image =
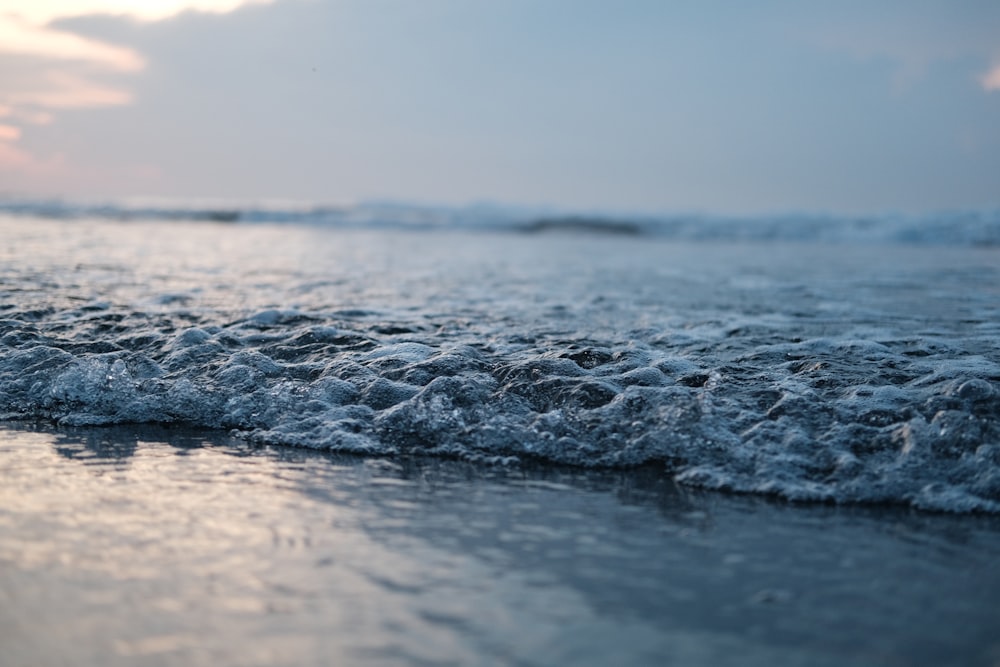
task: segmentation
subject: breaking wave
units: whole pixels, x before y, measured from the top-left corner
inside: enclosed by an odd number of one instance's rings
[[[833,252],[819,244],[747,246],[650,242],[629,234],[590,236],[356,232],[328,229],[206,225],[39,222],[30,225],[7,219],[0,293],[0,418],[46,419],[65,424],[182,423],[233,431],[251,441],[383,456],[432,455],[509,465],[533,458],[580,466],[657,466],[683,484],[805,501],[900,503],[931,510],[1000,512],[1000,266],[994,249],[849,248]]]
[[[242,224],[300,224],[337,228],[376,229],[437,229],[522,232],[527,233],[558,232],[639,235],[682,241],[767,241],[897,243],[927,245],[1000,246],[1000,211],[952,211],[923,216],[889,215],[855,216],[791,215],[740,217],[681,214],[653,215],[563,214],[540,210],[489,205],[458,207],[437,207],[384,203],[369,203],[344,207],[301,205],[248,205],[234,202],[181,205],[174,202],[154,204],[142,203],[133,204],[111,203],[89,204],[59,200],[0,199],[0,214],[29,218],[73,220],[99,219],[125,221],[189,221]]]

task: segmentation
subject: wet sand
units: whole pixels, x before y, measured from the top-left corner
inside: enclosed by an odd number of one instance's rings
[[[661,470],[592,471],[543,466],[508,469],[432,459],[364,459],[250,445],[217,432],[146,426],[72,428],[14,422],[0,427],[0,665],[509,665],[996,665],[1000,656],[1000,517],[931,514],[896,508],[802,505],[677,488]]]

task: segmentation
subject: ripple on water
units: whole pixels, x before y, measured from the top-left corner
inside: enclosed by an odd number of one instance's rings
[[[762,247],[678,249],[630,240],[495,237],[499,255],[481,237],[413,235],[413,252],[376,234],[272,236],[264,227],[245,232],[246,247],[228,258],[186,251],[226,282],[183,291],[172,287],[193,281],[194,270],[179,267],[149,275],[163,297],[152,302],[141,284],[143,265],[125,252],[92,269],[80,260],[75,281],[39,298],[37,270],[13,270],[0,329],[0,415],[9,418],[45,418],[67,424],[180,423],[231,430],[258,442],[373,454],[419,453],[508,463],[538,459],[591,467],[657,464],[684,484],[812,501],[889,502],[947,511],[1000,511],[997,448],[1000,444],[1000,355],[986,295],[997,293],[992,258],[964,249],[963,261],[981,263],[983,271],[947,272],[937,254],[898,250],[899,264],[865,264],[809,246],[769,263]],[[107,265],[138,276],[124,285],[106,280]],[[319,248],[341,263],[298,261]],[[817,315],[817,294],[838,313],[837,318]],[[901,285],[929,286],[932,277],[938,298]],[[62,237],[67,254],[91,253]],[[678,270],[667,274],[658,270],[667,255]],[[232,294],[246,294],[247,304],[231,306]],[[358,248],[377,260],[359,264]],[[89,294],[81,307],[76,291]]]

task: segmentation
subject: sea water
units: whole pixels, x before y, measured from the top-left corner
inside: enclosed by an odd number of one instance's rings
[[[101,206],[6,202],[0,223],[0,417],[70,426],[157,423],[221,429],[247,442],[380,457],[434,456],[511,469],[539,461],[589,468],[652,467],[680,485],[831,503],[886,503],[947,512],[1000,513],[1000,215],[958,214],[936,218],[629,219],[525,215],[518,211],[389,207],[343,209],[225,209]]]
[[[444,665],[996,665],[1000,577],[1000,215],[958,214],[921,219],[588,217],[484,207],[453,210],[381,205],[350,208],[103,206],[8,201],[0,205],[0,438],[0,665]]]
[[[544,465],[496,466],[430,457],[363,457],[253,444],[223,433],[174,425],[64,426],[18,422],[0,424],[0,661],[4,667],[48,665],[305,667],[314,665],[663,666],[993,667],[1000,658],[1000,516],[925,513],[904,507],[785,503],[764,497],[703,491],[676,484],[656,465],[625,471]]]

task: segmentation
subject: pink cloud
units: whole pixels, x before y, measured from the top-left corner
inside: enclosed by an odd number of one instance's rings
[[[17,89],[0,94],[0,99],[14,108],[71,109],[105,107],[130,103],[132,97],[129,92],[94,82],[82,76],[58,69],[52,69],[39,73],[32,82],[24,84]],[[26,120],[32,119],[41,124],[51,121],[51,117],[44,112],[27,110],[22,112]]]
[[[21,130],[17,127],[9,125],[0,124],[0,141],[15,141],[21,136]]]
[[[984,90],[988,92],[1000,91],[1000,64],[997,64],[980,78],[980,82]]]
[[[195,11],[219,14],[228,13],[248,4],[266,4],[274,0],[146,0],[139,2],[132,0],[33,0],[29,3],[22,0],[0,0],[0,14],[7,13],[16,14],[35,24],[45,24],[61,18],[99,14],[123,16],[145,21],[156,21],[170,18],[186,11]]]
[[[48,125],[54,121],[56,113],[68,110],[128,105],[134,99],[128,90],[98,81],[96,77],[109,73],[135,73],[145,68],[145,58],[133,49],[82,36],[54,26],[54,22],[68,17],[102,14],[125,16],[144,21],[162,20],[190,10],[223,14],[232,11],[243,5],[271,0],[158,0],[154,2],[136,2],[130,0],[0,0],[0,57],[12,54],[20,65],[5,72],[5,79],[0,90],[0,173],[4,173],[3,185],[8,188],[25,187],[32,177],[41,177],[54,186],[64,178],[74,182],[81,178],[80,170],[71,168],[61,155],[44,159],[17,145],[25,125]],[[86,173],[92,178],[96,177],[92,170]],[[151,172],[143,178],[156,177]]]
[[[36,156],[20,148],[12,142],[8,142],[0,139],[0,174],[4,174],[3,182],[5,189],[18,189],[23,185],[20,181],[33,178],[42,177],[48,178],[62,170],[65,161],[62,155],[55,155],[48,159],[40,159]]]
[[[136,71],[142,69],[144,62],[141,56],[133,50],[82,37],[74,34],[39,25],[35,25],[19,19],[15,16],[5,16],[0,13],[0,52],[22,55],[37,56],[56,61],[80,61],[93,63],[118,71]]]

